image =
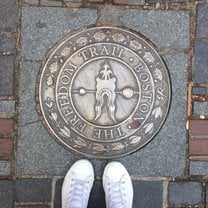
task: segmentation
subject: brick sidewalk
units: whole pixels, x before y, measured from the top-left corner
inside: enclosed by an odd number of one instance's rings
[[[208,107],[207,103],[208,97],[208,3],[204,0],[198,2],[182,0],[63,0],[0,0],[0,7],[0,147],[0,208],[60,208],[61,198],[60,194],[64,175],[73,162],[81,157],[67,151],[52,138],[44,127],[36,110],[36,96],[35,91],[38,72],[48,50],[58,41],[71,31],[91,25],[112,25],[128,27],[144,35],[156,45],[169,70],[172,88],[172,99],[170,111],[164,126],[155,138],[141,150],[130,155],[119,159],[127,168],[133,180],[135,194],[133,207],[151,208],[208,207]],[[104,195],[102,187],[101,176],[107,160],[91,160],[95,168],[96,176],[95,185],[90,198],[90,208],[104,208]]]

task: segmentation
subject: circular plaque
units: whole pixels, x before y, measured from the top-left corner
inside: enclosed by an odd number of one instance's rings
[[[128,30],[115,27],[95,27],[80,31],[74,34],[70,34],[62,40],[53,48],[43,66],[39,76],[39,86],[38,90],[40,111],[49,130],[56,139],[69,149],[86,156],[98,158],[109,158],[116,157],[128,154],[142,147],[154,137],[162,125],[168,112],[170,101],[170,83],[167,70],[161,58],[151,44],[138,34]]]

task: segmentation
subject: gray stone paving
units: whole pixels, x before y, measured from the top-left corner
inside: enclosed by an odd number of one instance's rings
[[[159,208],[163,207],[163,181],[142,181],[138,180],[140,181],[135,181],[133,182],[134,188],[134,202],[133,207],[138,207],[138,205],[141,207],[155,208]]]
[[[169,113],[164,125],[158,134],[146,147],[135,153],[126,157],[119,159],[128,169],[131,175],[150,176],[156,175],[159,176],[178,176],[182,175],[185,168],[185,156],[186,130],[182,128],[178,128],[178,126],[184,125],[185,121],[186,101],[186,92],[185,88],[186,84],[187,58],[184,54],[178,54],[176,55],[167,55],[164,57],[170,72],[171,80],[176,80],[172,84],[172,101]],[[180,103],[181,108],[178,108],[178,103]]]
[[[1,117],[11,117],[15,115],[15,101],[13,100],[7,101],[9,100],[1,100],[0,103],[0,113]]]
[[[207,81],[208,79],[208,70],[207,72],[208,64],[207,54],[208,52],[208,40],[204,39],[200,39],[195,41],[195,53],[196,53],[194,61],[194,71],[193,80],[198,83],[202,83]]]
[[[36,79],[40,68],[40,64],[34,63],[33,63],[26,61],[27,62],[22,62],[20,68],[21,68],[20,72],[20,76],[19,95],[20,100],[19,107],[19,126],[24,126],[35,121],[38,121],[39,119],[36,109],[36,99],[35,95],[36,83]]]
[[[0,30],[3,30],[9,32],[14,32],[16,31],[17,15],[18,9],[17,11],[18,5],[18,0],[1,0],[0,12],[1,16],[0,21]]]
[[[7,176],[11,174],[11,162],[9,161],[0,161],[0,175],[5,176]]]
[[[197,182],[183,182],[179,183],[171,182],[173,183],[169,183],[169,203],[173,205],[174,204],[180,204],[193,205],[200,204],[201,202],[201,184]]]
[[[13,182],[9,180],[1,180],[0,183],[0,197],[1,207],[5,208],[9,208],[13,207],[13,203],[14,195],[13,197],[14,187]]]
[[[198,4],[197,19],[196,36],[196,38],[208,38],[208,29],[207,25],[208,19],[208,4],[200,3],[202,4]]]
[[[190,174],[193,175],[206,175],[204,176],[208,175],[208,162],[204,161],[191,161],[190,164]]]
[[[15,182],[15,191],[16,201],[21,202],[28,202],[26,201],[33,202],[50,202],[51,198],[51,193],[52,183],[51,179],[17,179]]]
[[[14,37],[7,37],[7,36],[2,34],[1,36],[0,34],[0,52],[2,52],[15,51],[16,41]]]
[[[0,91],[0,96],[4,96],[13,95],[13,82],[14,68],[14,64],[15,60],[13,56],[0,56],[0,78],[1,80],[0,85],[0,89],[4,89]]]
[[[189,12],[183,11],[154,11],[156,10],[147,11],[132,9],[126,11],[124,10],[120,20],[124,25],[139,32],[145,36],[153,42],[158,48],[163,47],[169,47],[177,49],[183,49],[189,47]]]
[[[21,39],[22,47],[22,51],[21,53],[24,59],[31,60],[43,60],[44,56],[49,48],[51,47],[65,35],[72,31],[81,27],[90,25],[95,23],[97,16],[96,10],[90,9],[80,9],[76,10],[64,8],[60,8],[52,7],[54,8],[46,7],[24,7],[22,15],[22,41]]]

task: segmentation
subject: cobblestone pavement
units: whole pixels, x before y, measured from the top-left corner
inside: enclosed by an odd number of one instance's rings
[[[203,208],[208,207],[208,109],[207,101],[208,95],[208,2],[204,0],[198,2],[185,0],[48,0],[0,0],[0,7],[0,143],[0,208],[61,208],[60,191],[64,176],[70,165],[80,157],[67,151],[53,139],[43,125],[36,111],[36,96],[35,92],[37,76],[42,62],[48,49],[64,36],[73,30],[92,25],[109,25],[124,26],[139,32],[152,41],[165,61],[171,77],[172,93],[171,108],[165,123],[158,135],[148,145],[133,154],[117,159],[126,166],[132,178],[134,187],[134,208],[173,208],[198,207]],[[107,160],[91,160],[95,168],[96,176],[95,186],[92,191],[89,206],[90,208],[105,207],[101,176]]]

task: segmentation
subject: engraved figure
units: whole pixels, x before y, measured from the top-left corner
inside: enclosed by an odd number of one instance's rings
[[[102,68],[100,72],[101,78],[97,77],[96,80],[97,84],[96,85],[96,99],[95,112],[96,114],[94,120],[95,121],[100,118],[100,117],[102,113],[102,109],[105,101],[104,99],[106,96],[107,100],[108,112],[110,118],[115,122],[116,122],[115,115],[115,106],[116,92],[115,93],[116,86],[116,79],[113,75],[113,73],[109,66],[110,65],[105,62],[102,67]]]

